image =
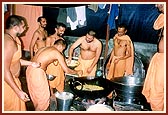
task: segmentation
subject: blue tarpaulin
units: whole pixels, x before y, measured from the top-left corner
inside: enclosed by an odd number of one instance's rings
[[[132,41],[138,42],[151,43],[157,43],[158,39],[158,33],[159,31],[154,30],[153,27],[154,22],[158,16],[159,14],[158,10],[155,6],[155,4],[120,4],[118,8],[119,8],[118,20],[115,20],[116,24],[116,26],[120,23],[124,23],[127,25],[128,29],[128,30],[127,34],[131,37]],[[98,39],[106,39],[106,33],[108,17],[108,13],[109,7],[107,7],[104,9],[98,8],[97,12],[94,11],[88,8],[86,8],[86,16],[87,26],[80,28],[75,29],[77,30],[70,30],[70,28],[67,28],[65,35],[70,36],[75,36],[79,37],[80,36],[85,35],[88,29],[92,29],[96,30]],[[49,31],[50,34],[52,28],[55,23],[55,22],[52,21],[57,21],[57,19],[59,11],[62,8],[54,8],[44,7],[43,9],[43,13],[48,19],[48,26],[47,28]],[[109,32],[111,33],[110,37],[111,39],[114,35],[116,31],[116,28],[112,27],[114,28]],[[65,15],[61,15],[64,16],[62,19],[66,19]],[[114,22],[114,19],[112,19],[111,22]]]

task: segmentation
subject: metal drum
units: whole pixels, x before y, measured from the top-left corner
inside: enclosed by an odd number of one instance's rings
[[[117,95],[115,98],[116,101],[118,101],[122,102],[126,104],[134,104],[132,103],[141,104],[146,103],[146,101],[144,97],[141,92],[143,87],[143,85],[145,78],[145,72],[144,67],[142,61],[138,57],[136,53],[135,52],[134,59],[134,70],[133,75],[127,76],[125,76],[117,77],[111,80],[113,89],[114,89]],[[106,72],[106,64],[107,64],[110,57],[110,55],[109,54],[106,60],[105,59],[104,68],[104,72]],[[104,73],[105,75],[107,74],[105,73]]]

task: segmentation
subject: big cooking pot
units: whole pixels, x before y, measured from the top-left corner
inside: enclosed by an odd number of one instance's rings
[[[134,62],[133,75],[123,76],[117,77],[112,79],[111,81],[112,85],[111,85],[116,93],[118,95],[115,98],[123,101],[127,103],[128,103],[132,102],[131,103],[136,100],[144,100],[144,97],[141,92],[142,92],[144,80],[145,78],[145,72],[144,67],[142,62],[136,53],[135,52],[134,58]],[[110,54],[109,56],[108,54],[107,59],[105,59],[104,66],[104,72],[105,76],[107,74],[106,71],[106,66],[110,57]]]
[[[111,82],[112,82],[112,86],[116,92],[118,96],[129,97],[135,97],[135,96],[137,97],[141,94],[143,86],[144,80],[144,78],[138,77],[129,76],[126,76],[122,77],[117,77],[112,79]]]
[[[69,85],[72,91],[78,96],[82,98],[89,99],[94,99],[98,98],[105,97],[113,90],[111,85],[111,81],[107,80],[108,79],[97,77],[99,78],[91,77],[87,76],[89,77],[73,77],[75,78],[68,80],[70,81]],[[85,84],[97,86],[103,87],[103,89],[101,90],[83,90],[83,87]],[[80,89],[77,88],[79,85]]]

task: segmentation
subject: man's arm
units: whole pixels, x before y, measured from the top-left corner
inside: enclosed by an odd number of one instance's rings
[[[79,74],[77,75],[82,76],[82,71],[78,70],[80,71],[73,70],[67,67],[67,64],[66,64],[64,56],[59,52],[57,52],[56,55],[59,62],[59,63],[64,71],[65,73],[70,74]]]
[[[46,47],[51,46],[50,41],[50,39],[52,38],[48,37],[46,39]]]
[[[96,54],[93,62],[89,68],[88,70],[89,74],[97,63],[100,57],[102,49],[102,45],[100,41],[98,41],[97,45]]]
[[[13,76],[11,72],[10,67],[13,56],[17,49],[16,45],[12,42],[5,41],[4,48],[4,80],[13,90],[18,96],[19,98],[26,102],[27,101],[29,101],[28,95],[19,88],[15,82],[13,78]]]
[[[83,37],[81,37],[77,39],[78,40],[74,42],[69,49],[69,54],[68,52],[69,55],[68,60],[71,61],[73,52],[75,48],[79,46],[82,42],[83,41]]]
[[[118,60],[124,60],[130,57],[131,57],[131,45],[130,41],[125,41],[127,42],[126,49],[126,55],[122,57],[116,58]]]
[[[20,58],[20,62],[22,66],[29,66],[30,65],[34,67],[40,67],[41,64],[36,62],[29,61],[21,59]]]
[[[30,45],[30,55],[32,60],[33,56],[33,55],[35,43],[38,37],[39,37],[39,33],[37,32],[36,31],[33,35]]]

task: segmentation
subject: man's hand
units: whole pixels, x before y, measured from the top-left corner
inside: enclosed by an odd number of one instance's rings
[[[88,67],[90,68],[87,68],[87,72],[88,74],[91,73],[91,72],[93,68],[92,67]]]
[[[82,77],[83,73],[83,71],[81,70],[77,70],[77,73],[79,77]]]
[[[25,102],[30,101],[30,99],[26,93],[22,91],[21,90],[18,94],[19,98]]]
[[[32,66],[36,68],[39,68],[41,65],[41,63],[33,62],[32,61],[31,66]]]

